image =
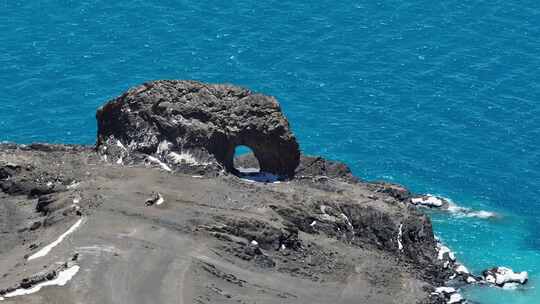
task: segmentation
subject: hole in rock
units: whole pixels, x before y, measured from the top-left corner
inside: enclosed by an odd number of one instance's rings
[[[246,180],[257,182],[275,182],[279,180],[278,176],[273,174],[261,171],[258,159],[256,157],[252,149],[246,146],[240,145],[235,148],[234,161],[234,168],[238,171],[238,176]]]

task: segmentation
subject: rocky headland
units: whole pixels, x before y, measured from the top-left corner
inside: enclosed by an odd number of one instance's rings
[[[213,85],[190,81],[156,81],[136,87],[104,105],[97,113],[98,132],[96,146],[34,144],[0,144],[0,300],[6,303],[445,303],[464,303],[458,289],[465,284],[484,284],[502,287],[526,283],[527,275],[502,267],[491,268],[478,275],[471,274],[434,235],[430,219],[423,208],[447,209],[448,203],[440,198],[412,193],[402,186],[388,183],[363,181],[354,176],[345,164],[318,157],[304,155],[275,98],[230,85]],[[234,159],[235,148],[241,145],[250,147],[254,153]]]

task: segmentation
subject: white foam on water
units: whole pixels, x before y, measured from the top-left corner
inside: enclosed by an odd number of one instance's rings
[[[444,203],[441,199],[433,195],[429,194],[425,195],[427,196],[414,198],[411,200],[413,204],[425,206],[430,207],[442,207]]]
[[[488,211],[480,210],[482,211],[476,211],[470,212],[465,214],[466,217],[474,217],[484,219],[495,218],[499,216],[496,213]]]
[[[31,294],[40,291],[43,287],[50,286],[63,286],[67,284],[77,273],[80,269],[79,265],[75,265],[71,267],[59,272],[56,278],[52,280],[42,282],[35,285],[28,289],[21,288],[9,293],[5,294],[3,298],[8,298],[25,295]]]
[[[53,242],[27,258],[27,260],[31,260],[45,256],[55,247],[62,242],[65,238],[76,230],[81,224],[83,220],[81,217],[73,226],[72,226],[64,233]]]
[[[468,274],[470,273],[468,269],[464,266],[463,265],[459,265],[455,268],[455,272],[459,274]]]
[[[157,158],[152,156],[148,156],[147,158],[150,162],[158,164],[162,169],[166,171],[171,172],[172,170],[169,166],[161,161]]]
[[[447,303],[450,304],[460,303],[464,300],[460,293],[455,293],[451,295],[450,298]]]
[[[519,287],[519,283],[505,283],[502,288],[506,290],[514,290],[518,288]]]
[[[496,272],[495,273],[496,281],[495,279],[496,284],[499,284],[518,282],[523,285],[528,279],[528,273],[526,272],[515,273],[512,269],[505,267],[498,267]]]
[[[452,287],[437,287],[435,290],[436,293],[441,294],[451,294],[456,292],[456,289]]]
[[[471,276],[468,276],[466,280],[467,283],[470,284],[475,283],[477,282],[475,278]]]
[[[447,211],[458,217],[465,217],[485,219],[495,218],[498,217],[498,214],[494,212],[482,210],[476,211],[469,208],[463,207],[455,203],[452,199],[445,197],[441,196],[437,196],[442,200],[448,203],[447,207]],[[428,196],[432,196],[430,193]]]
[[[438,258],[439,260],[443,260],[445,252],[446,253],[448,253],[449,257],[452,261],[455,261],[455,256],[453,252],[446,246],[443,245],[439,243],[437,243],[438,254]]]

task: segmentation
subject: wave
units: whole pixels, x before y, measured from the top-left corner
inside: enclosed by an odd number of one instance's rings
[[[474,210],[466,207],[460,206],[451,199],[446,197],[436,195],[428,194],[426,196],[439,199],[445,202],[442,208],[446,210],[450,213],[456,216],[473,218],[488,219],[500,218],[500,215],[496,213],[491,211],[481,210]]]

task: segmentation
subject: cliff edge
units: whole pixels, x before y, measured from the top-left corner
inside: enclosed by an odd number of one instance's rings
[[[157,81],[134,88],[103,106],[97,113],[98,135],[96,146],[34,144],[30,145],[0,144],[0,299],[6,303],[398,303],[446,303],[445,295],[434,293],[451,275],[439,257],[430,219],[410,203],[411,193],[399,185],[361,181],[354,177],[345,164],[300,154],[299,146],[275,98],[228,85],[212,85],[189,81]],[[234,148],[239,145],[250,146],[255,153],[234,160]],[[237,167],[252,167],[258,163],[261,173],[243,174]],[[269,174],[276,177],[260,182],[255,174]]]

